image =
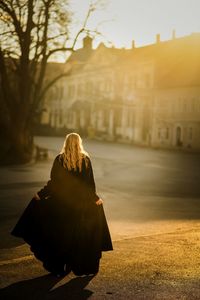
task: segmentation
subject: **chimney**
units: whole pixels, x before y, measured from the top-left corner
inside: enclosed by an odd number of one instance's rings
[[[135,40],[132,40],[132,49],[136,48],[135,47]]]
[[[176,33],[175,29],[173,29],[172,34],[172,38],[173,40],[176,39]]]
[[[160,43],[160,34],[156,34],[156,43]]]
[[[92,49],[92,43],[93,39],[89,36],[87,35],[83,40],[83,48],[86,49]]]

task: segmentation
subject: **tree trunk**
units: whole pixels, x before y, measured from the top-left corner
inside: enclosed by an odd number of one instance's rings
[[[29,128],[24,128],[20,126],[19,125],[18,127],[16,123],[8,130],[8,134],[5,138],[4,142],[7,146],[3,154],[1,154],[0,163],[5,165],[8,164],[17,164],[26,163],[30,161],[32,156],[34,143],[33,145],[33,139],[31,131]]]

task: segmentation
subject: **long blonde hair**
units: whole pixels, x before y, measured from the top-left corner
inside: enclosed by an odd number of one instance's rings
[[[60,153],[61,155],[61,159],[63,166],[69,170],[73,170],[72,169],[76,170],[78,169],[80,173],[82,169],[82,161],[84,158],[87,168],[88,162],[86,158],[87,155],[89,157],[88,153],[84,150],[82,142],[80,135],[74,132],[71,133],[67,134],[61,151]]]

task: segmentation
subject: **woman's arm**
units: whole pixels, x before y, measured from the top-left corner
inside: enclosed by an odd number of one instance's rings
[[[103,200],[97,195],[96,191],[96,187],[94,177],[92,165],[90,158],[88,156],[88,164],[87,169],[88,167],[87,177],[86,179],[89,186],[89,187],[94,194],[95,196],[95,200],[97,205],[101,205],[103,202]]]
[[[58,156],[57,156],[54,161],[51,169],[50,175],[50,179],[47,183],[40,191],[36,193],[35,198],[37,200],[41,200],[39,199],[44,198],[50,195],[52,191],[52,186],[57,177],[58,171]]]

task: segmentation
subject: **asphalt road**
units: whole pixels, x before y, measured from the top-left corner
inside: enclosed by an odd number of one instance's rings
[[[97,192],[104,201],[105,210],[114,243],[122,243],[127,240],[141,238],[147,238],[155,235],[183,231],[192,231],[199,228],[200,212],[200,171],[200,154],[195,154],[144,148],[128,145],[88,140],[83,140],[85,148],[90,154],[93,166]],[[63,138],[36,137],[35,142],[42,147],[48,147],[50,155],[49,160],[20,166],[14,166],[1,168],[0,179],[0,249],[0,267],[2,266],[6,278],[3,282],[3,286],[28,278],[34,278],[41,274],[41,266],[34,261],[28,248],[21,240],[11,237],[9,233],[34,193],[42,187],[48,180],[53,159],[60,150],[63,142]],[[51,286],[51,279],[44,277],[44,281]],[[109,264],[109,257],[113,254],[108,254],[104,264]],[[81,292],[82,299],[86,299],[90,296],[85,292],[85,297]],[[108,289],[107,293],[106,299],[111,296]],[[18,287],[23,288],[24,282]],[[87,285],[84,281],[79,284]],[[42,276],[39,282],[43,282]],[[31,288],[27,286],[27,292]],[[16,269],[19,268],[19,275]]]
[[[101,196],[103,200],[113,239],[118,240],[124,238],[162,232],[169,232],[175,225],[177,229],[186,225],[198,222],[200,218],[200,154],[195,154],[175,152],[164,150],[159,150],[137,147],[130,145],[107,143],[89,140],[83,140],[85,148],[89,153],[91,157],[96,184],[97,193]],[[22,166],[15,166],[7,168],[1,168],[0,181],[0,220],[1,227],[0,232],[3,237],[0,242],[0,248],[6,248],[14,245],[18,245],[20,241],[13,239],[8,233],[27,204],[30,200],[33,194],[43,186],[49,178],[50,171],[54,157],[59,152],[63,142],[63,138],[36,137],[35,142],[42,147],[47,147],[49,150],[49,157],[48,161],[42,161]]]

